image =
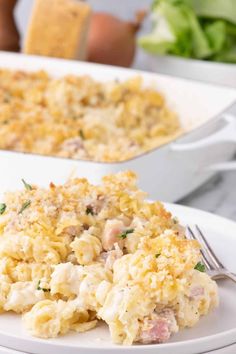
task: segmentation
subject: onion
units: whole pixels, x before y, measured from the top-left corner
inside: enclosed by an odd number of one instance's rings
[[[145,10],[137,12],[135,22],[127,22],[107,13],[94,13],[92,16],[88,37],[87,57],[88,61],[97,63],[114,65],[128,67],[132,65],[136,50],[136,33],[140,28],[144,18],[146,15],[146,11]]]

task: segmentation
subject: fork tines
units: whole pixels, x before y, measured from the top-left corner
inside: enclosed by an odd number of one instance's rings
[[[189,238],[192,239],[197,240],[200,244],[202,248],[201,247],[201,252],[205,265],[208,270],[223,269],[225,268],[223,264],[220,261],[212,249],[206,238],[201,230],[198,225],[195,225],[195,233],[193,230],[190,226],[186,226],[189,234]]]

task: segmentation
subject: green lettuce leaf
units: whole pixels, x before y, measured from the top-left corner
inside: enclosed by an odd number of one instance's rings
[[[153,7],[153,29],[150,35],[142,37],[139,41],[139,45],[151,53],[164,54],[168,53],[188,57],[193,56],[199,58],[204,58],[210,56],[212,53],[208,40],[201,27],[196,16],[191,8],[184,3],[184,0],[155,0]]]
[[[221,51],[223,49],[226,42],[227,35],[226,26],[225,22],[220,20],[208,23],[205,25],[204,29],[209,42],[213,53],[217,53]]]
[[[173,4],[165,1],[161,1],[154,9],[152,16],[153,20],[153,29],[152,33],[148,35],[143,37],[139,40],[139,44],[145,49],[151,52],[155,53],[164,54],[169,52],[172,53],[179,52],[179,54],[188,55],[190,54],[191,45],[189,44],[190,36],[188,25],[188,19],[185,11],[181,7],[173,5]],[[170,1],[174,3],[174,0]]]
[[[189,24],[191,32],[192,48],[192,55],[190,56],[200,59],[208,58],[211,54],[212,56],[212,51],[207,37],[202,28],[197,18],[193,12],[192,11],[188,13],[189,19]]]
[[[223,19],[230,22],[234,24],[236,24],[236,1],[234,0],[184,0],[186,4],[193,8],[194,12],[200,17],[210,18],[215,19]]]
[[[235,46],[230,49],[226,51],[221,51],[223,52],[219,53],[212,58],[214,60],[220,62],[231,63],[235,63],[236,65],[236,44],[235,42]]]
[[[151,33],[139,39],[139,45],[147,51],[156,54],[168,54],[192,58],[220,61],[235,63],[236,59],[236,0],[154,0],[152,6],[152,10],[153,28]]]

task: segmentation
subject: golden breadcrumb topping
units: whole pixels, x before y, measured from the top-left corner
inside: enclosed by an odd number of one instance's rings
[[[55,337],[71,330],[86,331],[96,326],[98,320],[104,320],[109,328],[113,342],[130,345],[134,342],[149,343],[159,343],[168,340],[170,336],[181,328],[194,326],[201,316],[206,314],[218,304],[217,285],[204,271],[204,267],[201,263],[200,248],[197,241],[187,239],[183,228],[179,223],[164,207],[160,202],[147,202],[145,193],[137,188],[135,175],[131,172],[124,172],[104,177],[102,184],[97,186],[92,185],[85,179],[73,179],[63,185],[55,186],[52,182],[48,188],[40,188],[23,181],[23,191],[7,192],[0,206],[0,306],[1,312],[12,311],[23,315],[24,324],[32,335],[44,338]]]
[[[19,71],[0,70],[0,149],[4,149],[17,151],[79,159],[107,162],[112,162],[126,160],[139,155],[172,140],[180,134],[181,130],[178,118],[166,105],[164,97],[153,88],[144,88],[140,76],[124,82],[112,82],[104,83],[98,82],[87,76],[68,76],[57,79],[52,78],[42,71],[31,73]]]

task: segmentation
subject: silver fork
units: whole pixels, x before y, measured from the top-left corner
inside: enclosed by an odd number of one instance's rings
[[[208,242],[206,238],[200,228],[196,225],[195,226],[196,231],[195,234],[193,230],[190,226],[186,226],[189,234],[189,238],[192,239],[197,240],[200,244],[202,248],[201,249],[201,253],[207,272],[211,278],[215,280],[228,278],[235,282],[236,282],[236,275],[229,271],[221,262],[215,254]]]

